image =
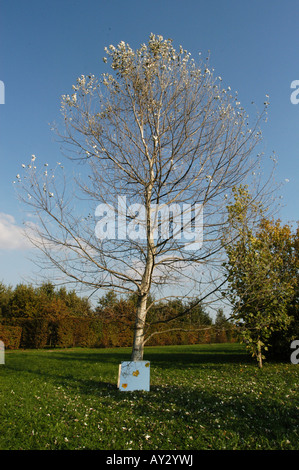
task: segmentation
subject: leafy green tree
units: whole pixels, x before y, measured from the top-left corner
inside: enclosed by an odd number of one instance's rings
[[[290,322],[288,310],[291,301],[294,295],[296,283],[296,260],[294,254],[294,246],[290,227],[286,225],[282,226],[280,221],[266,220],[263,208],[257,205],[255,207],[256,216],[259,221],[256,227],[250,225],[247,212],[248,204],[252,209],[251,197],[246,186],[241,186],[235,189],[235,203],[228,207],[232,229],[236,232],[235,242],[226,245],[228,260],[225,265],[227,270],[229,290],[228,295],[233,307],[233,319],[240,326],[243,338],[252,354],[257,359],[259,367],[262,367],[262,362],[265,357],[264,353],[268,348],[272,332],[287,328]]]
[[[39,316],[41,307],[39,297],[36,292],[36,289],[31,285],[26,285],[22,283],[16,286],[11,296],[9,303],[9,313],[11,317],[15,317],[32,318]]]
[[[290,345],[294,339],[295,340],[299,338],[299,225],[293,235],[292,233],[291,241],[293,248],[294,262],[293,266],[295,266],[294,271],[294,294],[288,306],[287,312],[289,317],[289,324],[287,328],[282,330],[273,332],[270,339],[271,348],[269,348],[268,356],[278,359],[282,359],[289,360],[290,356]]]

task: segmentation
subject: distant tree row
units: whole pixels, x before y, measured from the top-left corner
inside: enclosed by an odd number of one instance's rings
[[[189,334],[190,342],[200,342],[203,338],[206,340],[211,337],[210,333],[213,332],[213,338],[223,342],[232,340],[234,326],[224,315],[223,309],[219,308],[217,312],[214,321],[205,309],[201,302],[189,301],[183,302],[182,299],[175,299],[155,302],[154,298],[150,295],[149,300],[150,307],[147,316],[147,322],[145,330],[148,344],[153,344],[153,338],[157,341],[160,336],[168,341],[181,332]],[[98,304],[95,310],[95,315],[103,320],[109,319],[119,325],[120,332],[123,327],[132,327],[137,306],[138,296],[134,294],[129,295],[124,299],[119,299],[112,289],[99,299]]]
[[[57,290],[53,284],[49,282],[45,282],[39,287],[35,287],[31,285],[19,284],[14,288],[0,283],[0,318],[25,318],[32,319],[41,317],[45,317],[53,319],[68,317],[72,316],[79,317],[92,315],[92,308],[88,299],[79,297],[74,290],[68,292],[64,286]]]
[[[116,320],[120,322],[129,320],[130,315],[134,318],[137,302],[137,295],[132,294],[124,298],[119,298],[112,289],[98,299],[97,306],[93,307],[88,297],[81,297],[73,290],[69,291],[64,287],[57,288],[50,282],[46,282],[38,287],[22,283],[13,288],[0,282],[0,319],[25,318],[29,319],[42,318],[59,319],[69,317],[96,317],[107,320],[107,319]],[[150,301],[152,305],[149,311],[148,324],[153,325],[167,323],[169,318],[179,320],[182,325],[193,327],[213,324],[213,320],[203,307],[200,302],[195,306],[196,302],[184,302],[180,299],[155,302],[151,296]],[[221,307],[216,314],[215,324],[220,325],[229,324]],[[185,311],[191,306],[189,314]]]
[[[5,318],[15,317],[32,318],[43,316],[63,317],[72,316],[112,316],[116,315],[115,310],[124,302],[133,309],[136,309],[137,295],[132,294],[121,300],[112,289],[98,299],[97,306],[94,308],[87,297],[79,297],[75,290],[67,291],[66,287],[57,288],[50,282],[45,282],[40,287],[35,287],[30,284],[19,284],[14,288],[6,285],[0,281],[0,317]],[[166,316],[166,311],[172,310],[178,314],[186,308],[186,305],[181,299],[164,302],[160,301],[153,306],[150,311],[152,320],[163,320]],[[212,324],[212,320],[208,313],[206,313],[203,307],[199,304],[187,317],[187,321],[193,323],[195,320],[202,324]],[[154,299],[150,298],[151,303],[154,303]]]
[[[132,294],[124,298],[118,297],[112,289],[99,298],[96,307],[92,306],[88,298],[80,298],[75,291],[68,292],[65,287],[57,289],[52,283],[46,282],[38,287],[21,283],[14,288],[0,284],[0,339],[4,341],[6,347],[14,349],[18,348],[67,347],[75,346],[106,347],[129,346],[132,340],[133,330],[132,326],[138,299],[137,295]],[[190,302],[184,302],[180,299],[156,302],[150,297],[151,307],[148,314],[148,324],[147,329],[148,345],[187,344],[193,344],[201,342],[225,342],[235,340],[233,324],[227,320],[222,310],[218,310],[215,320],[206,312],[200,302],[196,305]]]

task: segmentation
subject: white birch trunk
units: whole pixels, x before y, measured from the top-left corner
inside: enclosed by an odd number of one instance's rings
[[[138,301],[136,317],[133,345],[131,360],[134,361],[139,361],[143,360],[144,346],[144,332],[146,317],[146,312],[147,294],[139,297]]]
[[[131,360],[134,361],[143,361],[145,325],[147,312],[147,301],[151,286],[154,263],[155,246],[153,236],[151,217],[151,202],[150,204],[152,184],[150,184],[146,197],[146,216],[147,238],[147,256],[138,299],[134,335],[133,346]],[[151,166],[151,176],[153,180],[153,171]]]

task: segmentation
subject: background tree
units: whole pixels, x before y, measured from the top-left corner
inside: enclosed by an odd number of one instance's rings
[[[107,307],[112,307],[116,304],[118,299],[116,294],[113,290],[109,290],[104,296],[100,297],[98,301],[98,305],[97,310],[99,311],[104,309]]]
[[[12,293],[12,287],[10,286],[5,286],[1,281],[0,284],[0,318],[3,317],[7,317],[9,314],[9,306]]]
[[[13,288],[11,286],[7,287],[1,283],[0,286],[0,316],[7,319],[20,318],[26,318],[30,319],[39,318],[48,318],[57,319],[65,317],[88,317],[93,315],[93,310],[89,300],[85,297],[81,298],[73,291],[67,291],[64,287],[57,290],[51,282],[45,282],[38,287],[28,284],[19,284]]]
[[[69,176],[62,176],[60,162],[55,170],[38,171],[34,155],[23,180],[23,200],[31,206],[36,216],[36,224],[29,236],[50,263],[70,279],[96,291],[100,288],[137,295],[132,360],[142,360],[150,292],[157,298],[166,296],[164,288],[174,286],[176,297],[195,298],[194,306],[214,293],[224,282],[218,271],[224,251],[221,242],[222,229],[227,220],[226,204],[230,199],[232,186],[245,180],[261,160],[252,152],[261,138],[259,125],[265,110],[251,124],[237,97],[228,87],[222,87],[222,78],[214,76],[208,60],[196,63],[181,46],[176,51],[171,40],[151,34],[148,42],[135,51],[123,41],[116,47],[112,45],[105,49],[104,63],[110,61],[112,70],[98,79],[93,75],[79,77],[73,86],[72,93],[62,96],[64,131],[59,133],[69,158],[86,164],[74,180],[74,193],[70,191]],[[201,247],[199,217],[201,207],[204,212],[204,242]]]
[[[269,342],[270,346],[267,355],[277,359],[290,360],[290,346],[293,340],[299,339],[299,227],[294,231],[296,232],[290,234],[290,239],[289,241],[292,247],[293,251],[292,264],[289,265],[289,269],[292,269],[294,286],[294,293],[287,307],[287,314],[289,318],[289,323],[286,328],[272,333]]]
[[[218,308],[216,315],[215,321],[215,325],[221,327],[225,327],[228,323],[228,321],[226,317],[222,308]]]
[[[286,328],[290,322],[288,310],[296,284],[296,259],[292,234],[289,225],[282,226],[279,220],[269,220],[265,218],[265,212],[262,206],[256,203],[252,204],[252,198],[246,186],[241,186],[234,189],[235,195],[235,203],[228,206],[231,228],[235,235],[235,242],[227,242],[226,235],[224,239],[228,260],[226,264],[229,288],[228,295],[233,307],[232,317],[241,328],[243,339],[261,367],[264,356],[263,352],[268,349],[270,339],[273,332]],[[256,224],[252,224],[252,217],[248,217],[249,208],[254,211]]]
[[[70,311],[72,316],[81,317],[88,317],[93,315],[93,309],[89,299],[86,297],[82,297],[78,296],[75,290],[71,290],[67,291],[65,287],[61,287],[56,293],[56,298],[59,300],[64,302],[66,306]]]
[[[22,283],[16,286],[13,291],[9,302],[8,315],[13,318],[19,318],[17,317],[28,318],[33,318],[39,316],[40,312],[40,307],[39,296],[37,296],[35,288],[31,285],[27,285]]]
[[[216,341],[221,342],[229,342],[233,340],[237,337],[234,325],[230,317],[228,319],[224,313],[223,308],[218,308],[216,313],[215,322],[214,321],[216,336]]]

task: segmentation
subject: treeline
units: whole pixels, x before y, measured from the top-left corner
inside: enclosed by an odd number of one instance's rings
[[[4,342],[6,349],[58,347],[123,347],[132,345],[135,314],[137,298],[134,294],[120,299],[112,290],[99,298],[96,308],[92,306],[88,298],[78,296],[75,291],[67,291],[64,287],[57,289],[51,282],[47,282],[38,287],[22,284],[17,285],[14,289],[0,283],[0,339]],[[152,306],[149,312],[146,335],[149,339],[147,345],[195,344],[200,343],[235,341],[234,327],[226,318],[220,308],[214,322],[200,303],[190,309],[191,304],[177,300],[173,300],[165,302],[154,302],[154,298],[149,300]]]
[[[92,307],[88,299],[79,297],[75,291],[67,291],[65,287],[57,289],[51,282],[45,282],[39,287],[35,287],[31,285],[20,284],[13,288],[0,283],[0,319],[6,318],[26,318],[30,319],[42,317],[53,318],[51,319],[74,316],[79,317],[87,317],[93,314]]]

